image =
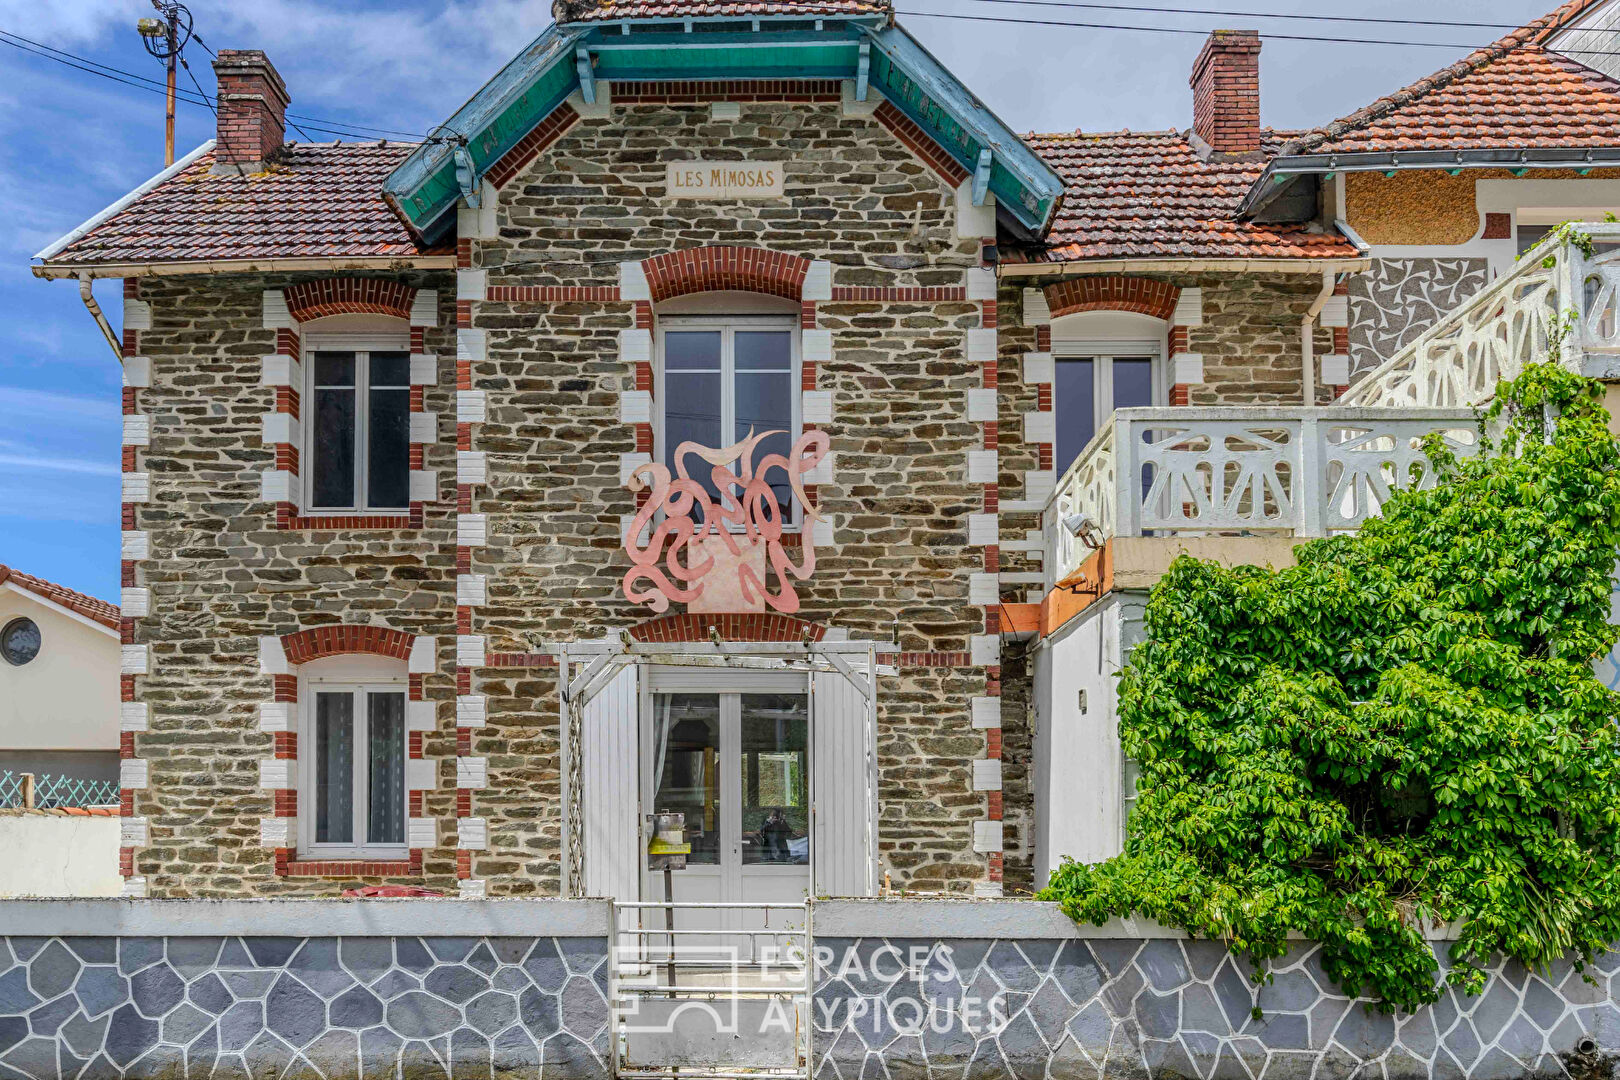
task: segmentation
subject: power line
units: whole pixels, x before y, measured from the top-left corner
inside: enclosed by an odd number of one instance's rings
[[[0,30],[0,42],[20,50],[111,81],[156,93],[167,93],[166,86],[162,81],[153,79],[62,50],[5,30]],[[377,136],[372,133],[401,136],[418,141],[443,141],[438,138],[411,132],[288,113],[287,117],[305,121],[311,130],[368,142]],[[189,104],[205,106],[211,110],[215,107],[199,85],[196,93],[182,88],[177,88],[177,98]],[[305,132],[305,138],[315,141]]]
[[[1510,31],[1520,29],[1520,25],[1477,22],[1310,14],[1249,12],[1228,10],[1080,2],[1076,0],[977,0],[977,2],[1009,4],[1016,6],[1033,6],[1088,9],[1179,15],[1201,15],[1255,19],[1277,19],[1302,21],[1437,27]]]
[[[1207,37],[1212,31],[1204,29],[1080,22],[957,13],[917,11],[896,9],[896,14],[907,16],[1009,24],[1143,32]],[[1450,50],[1477,51],[1482,45],[1391,39],[1363,39],[1294,34],[1268,33],[1261,34],[1263,39],[1391,47],[1415,47],[1442,48]],[[1569,50],[1582,55],[1617,56],[1620,52],[1589,50]]]

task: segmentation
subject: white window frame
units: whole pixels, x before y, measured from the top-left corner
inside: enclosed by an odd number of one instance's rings
[[[785,330],[789,332],[791,354],[790,393],[792,416],[789,438],[790,444],[797,441],[802,432],[802,361],[800,323],[795,316],[777,315],[693,316],[659,317],[656,327],[654,437],[653,460],[661,464],[667,455],[666,433],[667,427],[663,411],[668,399],[665,389],[665,336],[667,331],[718,329],[723,331],[721,375],[721,432],[735,431],[735,361],[732,337],[736,330]],[[784,532],[799,532],[802,527],[802,508],[795,502],[790,509],[790,519],[783,524]]]
[[[366,818],[369,808],[369,778],[367,744],[363,737],[368,714],[359,698],[352,717],[356,728],[352,801],[356,842],[348,844],[316,843],[316,760],[317,694],[322,693],[399,693],[409,708],[408,677],[402,672],[394,675],[395,663],[377,660],[365,664],[365,658],[345,658],[348,662],[328,674],[303,677],[299,679],[298,796],[298,852],[307,860],[352,860],[403,861],[409,857],[409,724],[405,725],[403,805],[401,816],[406,823],[406,840],[398,844],[369,844],[364,842]]]
[[[313,514],[358,514],[409,518],[409,507],[373,508],[362,502],[346,506],[324,506],[315,504],[315,477],[319,453],[315,436],[315,353],[323,351],[353,352],[356,357],[355,392],[356,396],[355,463],[354,489],[357,496],[366,492],[369,469],[369,355],[373,352],[401,352],[410,355],[410,335],[408,327],[397,333],[326,331],[309,333],[303,340],[303,384],[300,406],[304,434],[300,468],[306,512]]]

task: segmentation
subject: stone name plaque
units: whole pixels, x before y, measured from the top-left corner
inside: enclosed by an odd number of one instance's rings
[[[673,198],[720,199],[774,199],[784,197],[783,177],[785,168],[781,162],[712,162],[694,161],[671,163],[667,166],[667,195]]]

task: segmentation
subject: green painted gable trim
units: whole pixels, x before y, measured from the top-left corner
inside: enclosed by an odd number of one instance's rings
[[[908,34],[878,17],[830,19],[732,17],[706,20],[648,20],[551,26],[435,132],[438,139],[421,147],[385,181],[385,196],[417,233],[434,242],[450,230],[461,191],[455,160],[456,144],[463,144],[479,177],[580,87],[576,52],[582,45],[590,51],[593,78],[610,82],[683,81],[726,79],[856,79],[863,41],[870,48],[869,86],[887,97],[972,174],[985,148],[993,152],[989,187],[1003,213],[1032,237],[1045,233],[1062,193],[1061,179]]]

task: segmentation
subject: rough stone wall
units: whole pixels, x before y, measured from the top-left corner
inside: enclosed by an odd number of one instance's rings
[[[1203,275],[1178,281],[1185,287],[1195,285],[1203,289],[1204,325],[1188,328],[1189,351],[1204,357],[1204,383],[1189,387],[1189,404],[1196,406],[1278,404],[1303,405],[1300,326],[1321,288],[1321,277],[1314,274],[1282,275]],[[1317,358],[1332,353],[1332,331],[1317,326],[1313,340]],[[1317,404],[1326,404],[1332,397],[1319,381]]]
[[[893,1075],[1043,1076],[1055,1080],[1150,1077],[1193,1077],[1427,1080],[1443,1077],[1609,1076],[1620,1053],[1620,954],[1608,953],[1582,973],[1565,960],[1534,974],[1515,962],[1496,962],[1479,997],[1446,988],[1435,1005],[1394,1016],[1340,993],[1322,968],[1319,946],[1302,942],[1270,965],[1275,981],[1258,988],[1249,980],[1250,967],[1219,942],[1166,939],[1104,938],[931,939],[908,927],[894,938],[817,938],[813,1043],[816,1080],[853,1080],[875,1070]],[[1446,943],[1433,943],[1443,971]]]
[[[518,1076],[581,1080],[609,1077],[608,951],[606,938],[500,937],[215,937],[0,937],[0,1068],[9,1076],[127,1080],[179,1077],[295,1075],[317,1080],[363,1077]]]
[[[872,117],[843,115],[838,104],[744,103],[739,121],[713,121],[708,105],[634,104],[579,122],[501,189],[497,238],[474,241],[467,265],[487,272],[488,286],[617,287],[620,264],[694,246],[737,245],[832,262],[834,287],[961,287],[978,245],[953,238],[954,192]],[[820,364],[816,386],[833,394],[831,436],[836,472],[816,493],[834,527],[833,546],[818,548],[816,574],[798,587],[802,618],[885,640],[896,630],[906,652],[966,654],[985,617],[968,600],[969,574],[982,570],[981,553],[966,546],[967,516],[981,510],[982,486],[966,482],[966,454],[982,446],[981,426],[965,419],[966,392],[982,378],[965,353],[965,331],[981,326],[977,302],[898,300],[818,302],[814,326],[832,333],[832,359]],[[487,454],[487,482],[475,489],[471,509],[488,517],[488,543],[473,551],[470,572],[487,577],[487,602],[472,610],[470,626],[492,652],[533,651],[544,642],[589,639],[651,616],[622,597],[621,521],[637,508],[620,479],[620,458],[638,450],[635,427],[620,420],[620,395],[636,388],[636,369],[619,354],[618,334],[637,325],[629,302],[483,302],[475,303],[469,326],[485,333],[486,356],[472,364],[470,388],[487,393],[487,420],[473,429],[471,449]],[[969,699],[985,692],[986,671],[960,664],[907,664],[880,684],[879,738],[882,857],[896,887],[964,891],[986,876],[986,858],[973,850],[973,822],[984,818],[984,795],[972,790],[971,761],[984,753],[984,735],[970,726]],[[488,698],[489,726],[474,733],[473,753],[488,757],[488,786],[473,793],[473,814],[487,819],[491,848],[474,854],[471,871],[493,895],[554,891],[560,834],[556,754],[557,703],[552,677],[479,669],[471,690]],[[739,149],[755,160],[784,160],[788,203],[664,199],[666,161],[739,157]]]
[[[271,849],[260,846],[259,820],[273,814],[273,793],[260,787],[259,761],[274,756],[272,733],[259,731],[258,704],[273,700],[272,678],[260,673],[257,638],[339,623],[376,625],[446,640],[454,633],[454,503],[429,504],[424,530],[277,530],[274,504],[261,501],[261,474],[274,463],[274,450],[261,442],[260,415],[275,411],[275,388],[261,385],[260,358],[275,351],[277,331],[263,329],[263,293],[315,275],[147,278],[140,294],[151,307],[152,327],[140,334],[140,352],[151,360],[151,386],[138,392],[152,429],[143,464],[151,476],[151,500],[137,507],[137,527],[151,533],[151,558],[138,564],[135,583],[151,590],[151,614],[134,621],[134,643],[150,646],[150,673],[137,678],[138,699],[149,706],[149,730],[135,734],[135,755],[149,764],[149,786],[133,792],[133,813],[149,820],[150,844],[136,849],[134,870],[154,897],[304,894],[330,896],[358,881],[275,876]],[[439,291],[440,327],[427,329],[426,347],[440,358],[440,380],[427,390],[425,408],[445,418],[454,414],[453,277],[409,275],[410,284]],[[428,676],[426,694],[442,702],[440,730],[424,740],[425,757],[449,760],[455,752],[450,679]],[[426,852],[422,883],[454,892],[454,851],[442,847]],[[427,793],[427,816],[454,817],[452,781],[441,778],[440,791]],[[448,439],[428,448],[427,467],[454,475],[454,445]]]

